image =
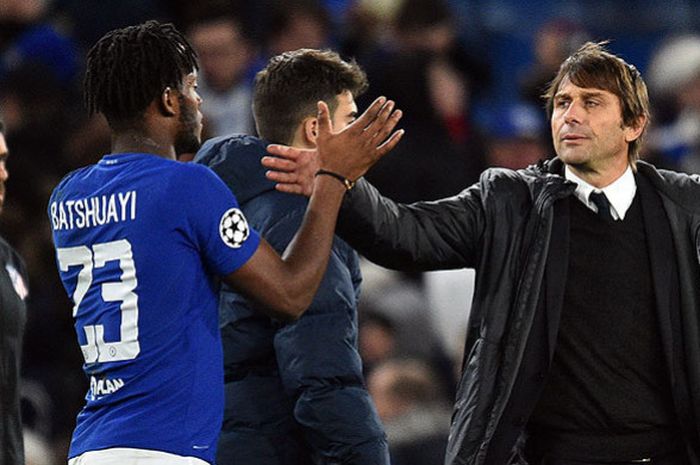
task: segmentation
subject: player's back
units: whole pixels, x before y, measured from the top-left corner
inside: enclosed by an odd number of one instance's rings
[[[216,289],[212,274],[227,274],[239,266],[228,254],[232,244],[221,245],[220,221],[236,202],[225,187],[223,196],[217,178],[204,167],[180,163],[146,154],[119,154],[105,156],[98,164],[70,173],[56,188],[48,204],[61,278],[75,305],[73,313],[77,335],[85,359],[84,370],[90,381],[85,407],[79,414],[70,453],[74,457],[86,451],[118,446],[162,451],[212,461],[223,408],[221,347],[217,322]],[[238,253],[248,246],[237,243]]]

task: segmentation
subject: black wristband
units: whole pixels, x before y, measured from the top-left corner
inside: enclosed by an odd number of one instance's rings
[[[322,169],[319,169],[315,174],[315,176],[323,175],[327,175],[332,177],[340,181],[348,191],[352,189],[355,185],[356,181],[351,180],[337,173]]]

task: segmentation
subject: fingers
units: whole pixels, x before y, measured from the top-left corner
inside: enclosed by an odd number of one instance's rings
[[[266,178],[274,182],[275,182],[275,189],[281,192],[307,196],[307,197],[311,195],[313,188],[312,184],[306,184],[299,182],[299,178],[296,174],[273,171],[267,171],[265,174]]]
[[[332,133],[332,123],[330,117],[330,113],[329,109],[327,105],[324,101],[318,101],[317,104],[318,112],[317,116],[319,136]]]
[[[383,121],[378,121],[379,126],[376,126],[376,130],[371,139],[373,144],[377,144],[385,140],[394,129],[400,120],[403,114],[401,110],[397,110],[392,113],[388,111],[377,119],[383,118]]]
[[[351,126],[358,128],[362,130],[367,127],[370,123],[374,121],[386,102],[386,98],[384,96],[380,96],[360,115]]]
[[[403,136],[405,132],[403,129],[401,129],[392,134],[390,138],[379,146],[377,148],[376,152],[377,156],[381,158],[383,156],[395,148],[398,143]]]
[[[268,153],[287,159],[295,160],[298,159],[305,150],[277,144],[269,144],[267,148]],[[272,157],[264,157],[263,160],[267,158],[274,158]]]
[[[298,177],[296,173],[285,172],[281,171],[274,171],[270,170],[265,173],[266,178],[273,181],[277,183],[288,184],[296,184],[298,181]]]
[[[266,156],[261,159],[261,164],[265,167],[272,170],[288,171],[294,171],[297,167],[297,163],[296,159],[290,160],[282,158]]]
[[[395,104],[395,102],[389,99],[381,108],[375,119],[373,120],[366,126],[365,131],[370,132],[379,128],[384,124],[385,124],[391,114]]]

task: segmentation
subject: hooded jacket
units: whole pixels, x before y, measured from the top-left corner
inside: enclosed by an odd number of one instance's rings
[[[502,465],[502,461],[491,460],[494,455],[504,456],[505,463],[526,463],[521,454],[525,438],[522,431],[496,450],[492,443],[501,423],[523,363],[525,349],[544,287],[547,257],[552,245],[555,203],[573,194],[576,185],[563,179],[563,163],[556,159],[522,170],[489,169],[483,173],[479,182],[453,197],[433,202],[420,202],[408,205],[397,204],[383,197],[363,179],[346,198],[339,219],[338,234],[358,251],[377,264],[394,269],[418,271],[475,267],[477,275],[464,355],[463,371],[458,388],[446,456],[446,465]],[[700,432],[696,418],[700,418],[700,178],[661,170],[641,161],[637,164],[638,172],[658,195],[670,227],[678,273],[680,330],[684,363],[679,369],[687,380],[687,386],[678,386],[678,379],[670,380],[676,392],[686,392],[689,411],[676,412],[685,426],[691,463],[698,465],[698,440]]]
[[[223,339],[226,401],[223,428],[219,443],[218,463],[253,463],[257,465],[338,464],[388,465],[388,453],[384,431],[364,384],[361,361],[357,347],[357,304],[361,279],[357,254],[343,241],[335,237],[329,264],[317,294],[308,310],[298,321],[286,324],[268,317],[258,311],[242,296],[224,286],[220,295],[220,324]],[[308,201],[304,197],[276,192],[273,182],[266,179],[260,160],[266,153],[266,144],[259,139],[248,136],[229,136],[210,139],[202,147],[194,160],[212,168],[232,190],[249,222],[281,255],[301,225]]]

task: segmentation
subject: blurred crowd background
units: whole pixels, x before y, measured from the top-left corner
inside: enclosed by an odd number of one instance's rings
[[[403,202],[451,196],[478,179],[480,172],[490,166],[520,168],[552,155],[548,126],[540,95],[562,60],[586,40],[610,40],[610,49],[638,67],[648,82],[654,113],[643,156],[659,166],[700,173],[700,3],[696,0],[563,0],[254,0],[0,0],[0,114],[4,118],[10,151],[7,207],[0,218],[0,232],[25,258],[30,274],[31,294],[25,340],[22,389],[28,463],[34,465],[64,464],[70,435],[87,386],[81,371],[82,359],[72,327],[71,308],[57,276],[46,211],[49,192],[69,170],[94,162],[109,151],[109,131],[101,117],[88,118],[82,105],[81,84],[86,51],[105,31],[151,19],[174,22],[191,40],[201,59],[200,81],[206,137],[236,132],[254,133],[250,107],[252,79],[271,55],[303,47],[336,49],[346,58],[355,58],[368,73],[371,87],[359,101],[361,107],[380,93],[396,100],[405,113],[401,126],[408,131],[399,147],[373,169],[367,177],[390,197]],[[363,299],[360,311],[360,341],[368,385],[387,429],[394,465],[441,465],[449,422],[451,402],[461,363],[473,272],[461,271],[413,275],[394,273],[365,263]]]

